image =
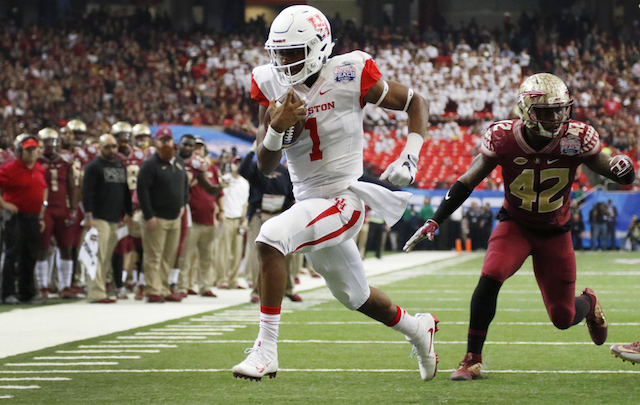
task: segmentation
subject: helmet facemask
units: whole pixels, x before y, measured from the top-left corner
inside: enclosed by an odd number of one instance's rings
[[[326,17],[318,10],[310,6],[302,5],[296,5],[284,9],[274,20],[270,28],[269,37],[265,44],[265,48],[269,54],[272,68],[279,83],[284,86],[290,86],[302,83],[321,69],[331,54],[334,45],[331,34],[330,24]],[[296,58],[291,58],[291,54],[286,51],[297,53]]]
[[[538,73],[524,80],[519,89],[517,105],[519,115],[525,126],[539,135],[546,138],[556,138],[562,136],[570,120],[573,101],[565,84],[559,77],[548,73]]]

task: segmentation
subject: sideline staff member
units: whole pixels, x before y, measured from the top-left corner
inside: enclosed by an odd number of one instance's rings
[[[3,215],[4,229],[2,234],[5,244],[5,258],[2,279],[2,299],[5,304],[17,304],[21,302],[29,302],[34,298],[36,293],[34,275],[34,269],[41,238],[40,234],[44,229],[44,213],[47,197],[47,186],[44,169],[37,161],[39,154],[37,137],[27,134],[22,134],[16,140],[15,149],[16,159],[0,167],[0,187],[3,191],[0,204],[4,210]],[[17,297],[15,286],[16,276],[18,280],[18,288]]]
[[[116,158],[117,144],[113,135],[105,134],[99,137],[99,156],[93,159],[86,167],[84,176],[82,193],[85,212],[85,228],[95,227],[98,232],[98,263],[95,279],[88,282],[88,290],[87,299],[93,303],[113,303],[117,301],[107,298],[106,289],[106,277],[117,240],[116,232],[121,218],[130,226],[132,211],[131,193],[128,186],[126,169],[123,163]]]
[[[188,201],[189,187],[184,161],[180,156],[175,156],[175,149],[173,136],[171,130],[166,127],[160,127],[156,133],[156,145],[157,151],[142,164],[138,176],[138,184],[137,188],[140,205],[146,222],[142,229],[142,239],[144,255],[143,267],[146,283],[146,290],[148,302],[181,301],[180,294],[170,292],[168,279],[171,268],[176,259],[181,230],[181,219]]]

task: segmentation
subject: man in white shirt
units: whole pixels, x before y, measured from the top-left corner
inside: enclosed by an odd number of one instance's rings
[[[249,196],[249,184],[243,177],[238,174],[238,167],[240,163],[240,158],[236,157],[231,160],[231,171],[221,178],[225,185],[224,192],[224,214],[225,218],[223,226],[222,248],[220,253],[222,257],[219,263],[224,264],[218,270],[217,286],[221,289],[227,289],[244,288],[237,283],[237,277],[242,257],[243,243],[243,236],[246,231],[248,224],[246,216]]]

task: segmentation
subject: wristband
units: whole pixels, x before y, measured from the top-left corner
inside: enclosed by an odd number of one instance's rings
[[[406,145],[403,151],[403,155],[405,154],[409,154],[414,156],[419,157],[422,146],[424,142],[424,138],[419,134],[414,132],[408,133]]]
[[[278,151],[282,149],[284,132],[277,132],[270,124],[267,130],[265,137],[262,143],[265,148],[270,151],[274,152]]]

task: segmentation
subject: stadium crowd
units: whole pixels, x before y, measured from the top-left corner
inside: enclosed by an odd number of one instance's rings
[[[170,30],[167,21],[153,21],[143,12],[131,18],[113,18],[94,12],[73,23],[62,22],[52,27],[17,28],[16,24],[3,24],[0,33],[0,113],[4,122],[0,132],[1,164],[12,160],[12,147],[17,134],[35,134],[48,126],[57,133],[58,153],[73,164],[74,185],[80,189],[83,170],[99,152],[98,136],[111,132],[122,147],[120,133],[128,133],[125,143],[131,150],[119,157],[127,167],[130,191],[135,191],[137,169],[145,158],[153,155],[153,135],[147,125],[174,124],[221,126],[254,135],[258,108],[250,99],[251,68],[269,62],[263,44],[267,29],[263,19],[254,20],[238,31],[222,35],[197,32],[183,35]],[[480,134],[491,121],[509,117],[521,79],[530,72],[545,70],[558,74],[572,89],[575,117],[593,125],[609,148],[637,156],[640,119],[640,54],[637,41],[640,30],[638,24],[618,30],[614,36],[603,31],[585,17],[571,20],[560,14],[557,21],[531,18],[524,14],[516,24],[506,15],[503,28],[492,31],[479,27],[473,20],[458,29],[445,25],[422,32],[357,26],[336,16],[332,21],[337,53],[361,48],[375,57],[383,76],[412,87],[430,100],[433,139],[459,139],[465,126],[471,133]],[[49,249],[48,264],[35,268],[40,294],[47,295],[53,278],[65,293],[60,296],[73,298],[83,291],[76,256],[83,235],[82,210],[69,205],[68,225],[74,227],[74,271],[52,272],[55,257]],[[138,298],[144,297],[141,243],[133,241],[115,252],[122,257],[112,265],[129,271],[109,277],[119,298],[127,297],[127,282]],[[406,112],[392,113],[368,104],[364,128],[380,137],[375,149],[388,150],[390,143],[408,133]],[[194,158],[207,168],[216,166],[208,177],[229,186],[237,176],[238,161],[229,152],[212,161],[202,140],[195,139]],[[213,256],[215,275],[208,275],[206,280],[226,280],[217,288],[237,288],[239,257],[235,257],[230,280],[223,267],[230,262],[231,247],[222,247],[223,231],[216,231],[210,247],[226,251]],[[207,282],[205,287],[196,271],[188,270],[189,277],[179,280],[181,262],[177,259],[168,282],[180,297],[195,293],[194,285],[201,284],[202,295],[215,296]],[[225,221],[225,210],[235,213],[227,218],[239,223],[230,232],[235,235],[246,232],[245,210],[218,204],[212,208],[212,225]],[[398,230],[385,230],[393,247],[400,246],[417,228],[416,213],[408,211]],[[483,247],[486,232],[474,228],[481,211],[466,215],[467,233]],[[386,234],[369,246],[379,254]],[[139,152],[144,157],[134,161],[126,158]]]

